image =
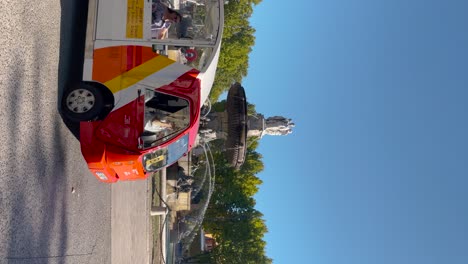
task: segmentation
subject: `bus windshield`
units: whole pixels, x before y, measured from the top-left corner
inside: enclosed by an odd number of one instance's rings
[[[164,143],[178,135],[190,125],[190,115],[189,104],[187,100],[170,95],[161,93],[148,89],[145,94],[145,105],[144,130],[141,137],[144,144],[144,148],[149,148]]]

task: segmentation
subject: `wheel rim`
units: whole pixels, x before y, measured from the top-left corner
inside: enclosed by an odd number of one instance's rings
[[[89,91],[86,89],[77,89],[73,91],[67,96],[66,101],[67,108],[71,111],[75,113],[85,113],[92,109],[95,103],[95,98],[93,94]]]

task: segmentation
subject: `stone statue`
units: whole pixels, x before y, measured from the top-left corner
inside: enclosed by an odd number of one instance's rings
[[[292,133],[292,130],[295,126],[291,119],[280,116],[275,116],[266,118],[261,114],[257,114],[254,116],[248,116],[248,126],[247,137],[257,137],[261,138],[265,135],[288,135]],[[199,132],[198,140],[202,139],[203,141],[208,142],[219,138],[226,139],[227,135],[227,129],[222,126],[227,124],[227,118],[226,113],[216,113],[210,114],[210,119],[206,119],[206,124]]]
[[[295,125],[292,121],[291,119],[285,118],[281,116],[275,116],[265,119],[265,127],[263,133],[265,135],[287,135],[292,133],[292,128],[296,126]]]

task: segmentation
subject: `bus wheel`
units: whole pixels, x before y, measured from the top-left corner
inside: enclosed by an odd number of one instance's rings
[[[103,96],[99,89],[93,86],[84,83],[80,83],[71,87],[63,94],[62,101],[62,110],[65,115],[70,119],[77,122],[84,121],[91,121],[97,119],[104,107],[104,103]]]

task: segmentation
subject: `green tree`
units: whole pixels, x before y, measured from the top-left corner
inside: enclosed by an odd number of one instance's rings
[[[258,139],[249,139],[249,145],[247,151],[246,160],[240,170],[236,170],[228,165],[223,153],[215,153],[214,156],[217,176],[215,186],[215,190],[205,217],[204,224],[204,229],[213,234],[218,244],[215,248],[209,255],[210,263],[227,263],[232,264],[239,263],[270,263],[273,261],[266,256],[265,249],[266,243],[263,239],[267,229],[262,213],[255,209],[256,200],[252,197],[258,192],[258,186],[263,182],[255,175],[263,170],[262,156],[254,150],[258,147]]]
[[[239,0],[230,2],[224,6],[224,15],[225,19],[221,50],[216,74],[215,81],[210,94],[210,99],[215,102],[222,93],[228,89],[234,82],[241,82],[243,78],[247,75],[247,71],[249,64],[249,55],[255,42],[255,36],[254,38],[255,29],[250,26],[249,18],[251,17],[253,10],[253,6],[259,4],[261,0]]]
[[[265,248],[266,243],[263,239],[267,229],[262,213],[255,209],[256,200],[252,197],[258,192],[258,188],[262,181],[256,175],[264,169],[261,154],[255,151],[258,146],[258,139],[249,138],[246,158],[242,167],[238,171],[228,165],[223,153],[214,153],[214,157],[216,169],[215,191],[212,196],[203,225],[206,230],[213,234],[218,244],[212,252],[194,257],[204,263],[235,264],[269,264],[273,261],[266,256]],[[250,26],[249,20],[253,11],[253,7],[261,2],[261,0],[231,0],[225,7],[225,22],[220,55],[214,84],[210,96],[211,102],[216,102],[220,95],[228,89],[234,82],[241,82],[246,75],[249,64],[249,55],[255,42],[255,29]],[[214,103],[211,110],[218,112],[224,111],[226,101]],[[248,115],[256,115],[255,105],[248,104]]]

